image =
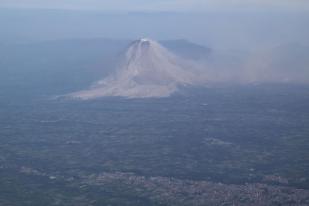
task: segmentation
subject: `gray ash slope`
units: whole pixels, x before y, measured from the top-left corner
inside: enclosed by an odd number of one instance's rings
[[[169,96],[178,90],[179,86],[194,85],[198,85],[203,83],[205,79],[202,74],[197,65],[191,61],[180,58],[164,47],[157,42],[149,39],[141,39],[133,42],[127,49],[124,54],[119,67],[114,73],[92,85],[89,89],[72,93],[68,95],[69,97],[83,99],[92,99],[107,96],[118,96],[132,98],[161,97],[165,97]]]

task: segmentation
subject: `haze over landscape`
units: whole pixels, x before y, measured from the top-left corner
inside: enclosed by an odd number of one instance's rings
[[[309,14],[309,2],[304,0],[289,1],[285,0],[163,0],[154,1],[140,0],[22,0],[0,0],[0,206],[77,206],[132,206],[210,206],[223,205],[256,206],[290,205],[309,206]]]

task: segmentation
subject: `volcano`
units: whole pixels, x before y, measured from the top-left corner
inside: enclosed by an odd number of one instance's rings
[[[152,40],[143,38],[135,41],[130,44],[122,56],[120,65],[114,73],[96,83],[88,89],[69,94],[68,96],[86,100],[106,96],[116,96],[132,98],[163,97],[167,97],[177,91],[180,86],[194,85],[200,82],[201,77],[191,62],[180,58],[165,48],[157,42]]]

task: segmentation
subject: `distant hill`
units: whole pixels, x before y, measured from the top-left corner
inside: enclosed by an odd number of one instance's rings
[[[160,43],[171,51],[177,54],[182,57],[189,58],[196,60],[204,59],[208,57],[209,57],[210,53],[211,55],[212,49],[209,48],[204,46],[193,43],[183,39],[179,39],[181,40],[160,41]]]

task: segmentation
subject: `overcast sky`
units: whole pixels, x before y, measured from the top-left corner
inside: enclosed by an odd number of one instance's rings
[[[0,7],[5,8],[9,7],[10,8],[49,8],[72,9],[77,9],[86,10],[92,9],[108,11],[198,11],[235,9],[266,9],[264,8],[271,9],[298,10],[309,10],[309,0],[0,0]]]
[[[101,37],[108,38],[131,39],[146,37],[157,39],[185,39],[214,48],[230,49],[229,48],[246,49],[270,47],[282,44],[291,43],[309,44],[309,0],[0,0],[0,8],[36,8],[59,9],[72,9],[67,11],[49,10],[36,10],[26,9],[22,10],[2,9],[0,13],[0,42],[15,42],[40,41],[56,39],[89,38]],[[90,12],[80,12],[74,10],[90,10]],[[100,10],[95,13],[91,10]],[[167,11],[162,13],[156,11]]]

